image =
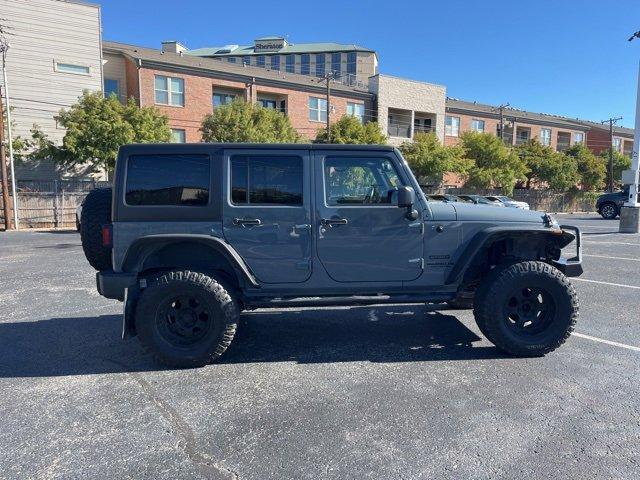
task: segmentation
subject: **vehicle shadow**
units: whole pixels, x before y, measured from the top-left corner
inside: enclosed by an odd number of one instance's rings
[[[327,363],[360,361],[381,362],[402,362],[467,360],[509,358],[490,345],[474,346],[481,339],[452,315],[435,312],[424,306],[380,306],[333,309],[265,310],[243,313],[238,333],[228,352],[217,362],[224,364],[267,362]],[[168,369],[152,361],[150,356],[144,353],[137,339],[120,340],[121,319],[120,315],[105,315],[96,317],[55,318],[31,322],[0,323],[0,378],[81,375],[108,373],[153,371]]]

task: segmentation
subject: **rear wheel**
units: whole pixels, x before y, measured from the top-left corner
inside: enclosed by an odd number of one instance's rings
[[[172,367],[195,367],[202,366],[213,361],[225,352],[234,337],[239,317],[237,303],[232,293],[223,287],[216,279],[201,273],[185,270],[167,272],[147,280],[149,286],[143,290],[136,306],[136,331],[143,346],[152,353],[157,360]]]
[[[615,219],[619,214],[618,208],[616,204],[612,202],[606,202],[600,206],[599,212],[601,216],[605,219]]]
[[[111,214],[112,192],[112,188],[94,189],[88,194],[83,203],[82,214],[81,220],[79,225],[83,250],[87,259],[92,267],[100,271],[112,269],[112,253],[110,248],[103,245],[102,240],[102,227],[111,223]]]
[[[478,326],[485,336],[500,349],[517,356],[541,356],[556,349],[565,342],[574,328],[578,315],[578,304],[576,292],[566,277],[555,267],[540,261],[526,261],[495,268],[482,283],[476,294],[474,313]]]

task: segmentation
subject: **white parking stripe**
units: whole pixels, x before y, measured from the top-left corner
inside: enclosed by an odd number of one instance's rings
[[[609,259],[626,260],[632,261],[636,261],[640,262],[640,258],[619,257],[617,257],[604,255],[584,254],[583,252],[582,256],[585,257],[592,257]]]
[[[640,352],[640,347],[624,344],[592,336],[576,332],[573,332],[572,335],[578,337],[602,343],[609,345],[627,349]]]
[[[627,285],[623,284],[614,283],[601,281],[585,279],[581,278],[573,277],[572,276],[571,281],[579,281],[606,285],[620,287],[635,289],[639,289],[640,291],[640,286]]]
[[[640,243],[619,242],[609,241],[597,241],[587,240],[583,239],[583,243],[592,245],[595,244],[612,244],[623,245],[640,246]]]

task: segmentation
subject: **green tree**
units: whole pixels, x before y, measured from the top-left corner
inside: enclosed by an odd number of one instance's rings
[[[69,110],[62,110],[56,118],[58,122],[66,131],[61,147],[54,146],[40,131],[31,131],[36,150],[31,156],[50,157],[67,167],[88,166],[95,170],[99,169],[112,170],[119,147],[129,143],[168,142],[171,135],[166,116],[162,115],[155,107],[138,107],[132,98],[125,106],[114,96],[104,97],[101,92],[85,92]]]
[[[581,142],[570,147],[564,152],[566,155],[575,159],[580,177],[580,182],[584,190],[597,190],[602,188],[606,175],[606,164],[601,157],[596,156]]]
[[[267,108],[240,100],[234,100],[231,104],[216,107],[212,113],[204,117],[200,130],[205,142],[226,142],[233,143],[242,142],[265,143],[296,143],[300,142],[300,137],[291,124],[289,118],[278,110]]]
[[[613,175],[614,185],[619,187],[621,184],[622,171],[631,168],[631,158],[623,153],[613,150]],[[606,174],[605,181],[608,186],[610,181],[609,154],[610,149],[601,151],[600,156],[605,164]]]
[[[386,138],[381,132],[376,122],[369,122],[364,124],[356,117],[349,115],[344,115],[341,119],[330,125],[330,142],[334,144],[386,144]],[[315,143],[327,143],[327,133],[326,129],[322,129],[317,132]]]
[[[525,163],[529,170],[527,174],[527,188],[530,188],[532,182],[536,182],[546,184],[550,188],[554,190],[566,190],[576,185],[580,179],[575,158],[556,152],[552,148],[543,145],[536,139],[532,139],[516,147],[516,152]]]
[[[424,179],[428,182],[440,182],[444,173],[451,172],[465,177],[474,164],[472,160],[466,159],[464,149],[460,146],[443,146],[433,132],[429,133],[418,132],[414,136],[414,140],[405,142],[400,147],[401,152],[408,163],[414,174],[419,180]]]
[[[461,144],[465,151],[466,158],[474,161],[474,165],[469,171],[466,186],[477,188],[485,188],[500,187],[510,195],[517,181],[526,179],[528,168],[525,162],[513,149],[509,148],[496,136],[486,133],[473,132],[469,131],[461,134]]]

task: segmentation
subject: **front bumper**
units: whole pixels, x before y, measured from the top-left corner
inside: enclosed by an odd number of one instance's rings
[[[104,297],[117,300],[124,301],[125,297],[125,290],[136,284],[137,276],[136,274],[108,271],[101,271],[96,274],[97,291]]]
[[[580,276],[583,272],[582,261],[581,236],[581,232],[578,227],[566,225],[560,225],[561,230],[569,230],[574,232],[576,245],[576,255],[568,258],[562,257],[552,263],[567,276],[570,277]]]

